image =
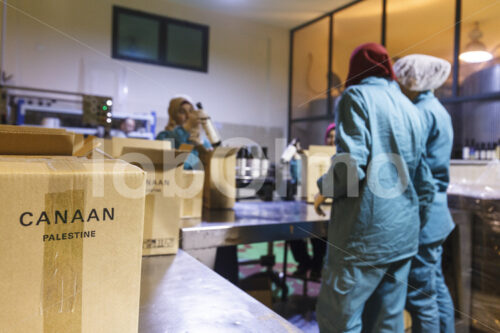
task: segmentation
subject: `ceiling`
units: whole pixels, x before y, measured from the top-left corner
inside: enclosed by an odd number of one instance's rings
[[[222,13],[268,24],[288,28],[292,28],[346,4],[352,2],[352,0],[169,0],[172,2],[197,8],[214,11]]]

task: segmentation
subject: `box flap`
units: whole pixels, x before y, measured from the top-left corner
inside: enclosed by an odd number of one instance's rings
[[[0,125],[0,155],[66,155],[71,156],[73,152],[73,148],[75,139],[75,134],[62,129],[53,129],[30,127],[4,125]]]
[[[124,154],[123,151],[124,147],[133,148],[140,148],[161,150],[165,150],[172,149],[172,145],[170,141],[166,140],[149,140],[139,139],[121,138],[117,138],[115,137],[111,139],[111,149],[107,148],[106,152],[110,154],[115,158],[119,157]]]
[[[5,132],[26,133],[50,134],[57,133],[66,133],[68,132],[64,129],[47,128],[41,127],[24,126],[10,125],[0,125],[0,131]]]
[[[162,149],[145,148],[135,147],[123,147],[122,152],[122,156],[118,157],[123,160],[133,164],[142,163],[149,163],[151,162],[156,165],[161,165],[175,167],[183,164],[191,152],[186,150]]]
[[[181,144],[179,148],[181,150],[183,150],[190,151],[194,149],[194,145],[188,144]]]
[[[99,160],[94,160],[72,156],[0,156],[0,176],[5,174],[9,175],[22,174],[44,174],[49,175],[60,172],[64,173],[85,174],[101,174],[124,173],[143,173],[141,169],[124,161],[115,159]]]
[[[224,158],[229,157],[232,155],[236,155],[238,151],[241,148],[237,147],[216,147],[212,153],[211,151],[212,157],[213,158]]]
[[[77,146],[76,141],[75,144],[73,155],[75,156],[82,157],[88,156],[97,148],[101,146],[101,141],[96,139],[98,138],[94,136],[89,136],[86,138]],[[75,141],[78,139],[79,141],[79,135],[75,136]]]
[[[319,145],[310,145],[309,148],[309,155],[319,153],[323,153],[328,154],[331,156],[333,156],[334,155],[336,151],[336,147],[335,146]]]
[[[73,154],[75,154],[75,152],[81,149],[84,144],[85,138],[83,134],[81,134],[75,133],[74,143],[73,148]]]

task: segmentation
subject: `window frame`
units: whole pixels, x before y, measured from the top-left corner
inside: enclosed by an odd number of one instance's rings
[[[210,30],[209,26],[184,20],[175,19],[170,17],[152,14],[137,10],[118,6],[113,6],[112,21],[112,50],[111,52],[112,58],[116,59],[163,66],[168,67],[195,71],[199,72],[208,73],[209,39]],[[123,55],[118,52],[119,15],[126,14],[134,16],[159,21],[158,48],[158,57],[154,60],[150,60]],[[202,34],[202,66],[197,66],[183,65],[172,62],[167,59],[166,55],[168,44],[167,35],[167,31],[169,24],[174,24],[180,26],[192,28],[199,30]]]
[[[332,103],[331,96],[331,83],[329,78],[327,94],[328,98],[327,105],[324,115],[320,115],[307,117],[293,117],[292,111],[293,77],[293,52],[294,36],[295,32],[308,26],[326,17],[330,17],[332,28],[329,32],[328,58],[331,59],[332,53],[335,46],[332,37],[335,28],[334,15],[342,11],[363,1],[364,0],[353,0],[343,6],[300,25],[290,30],[289,49],[289,74],[288,97],[288,139],[291,139],[292,124],[298,122],[312,122],[322,120],[329,120],[333,121],[333,116],[330,112]],[[459,61],[460,47],[460,41],[462,29],[461,23],[462,19],[462,0],[454,0],[455,4],[455,19],[453,47],[452,80],[452,94],[451,96],[440,99],[441,103],[446,104],[460,104],[475,101],[500,101],[500,91],[491,92],[472,95],[460,95],[459,77],[460,65]],[[385,46],[387,41],[386,37],[387,33],[387,0],[379,0],[382,4],[381,37],[380,35],[381,44]],[[332,62],[329,62],[329,71],[332,71]]]

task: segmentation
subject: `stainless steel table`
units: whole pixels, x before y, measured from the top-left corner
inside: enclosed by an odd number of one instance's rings
[[[144,257],[142,264],[141,299],[139,326],[139,332],[144,333],[209,332],[225,333],[231,332],[301,332],[297,328],[253,298],[229,282],[218,275],[180,249],[176,256],[166,256]]]
[[[312,205],[301,202],[238,202],[232,210],[221,210],[205,211],[201,220],[188,220],[187,225],[181,229],[181,248],[185,250],[191,250],[212,248],[224,246],[283,240],[290,240],[311,237],[311,235],[326,236],[327,232],[327,223],[330,212],[330,205],[325,205],[324,209],[328,217],[322,217],[316,214]]]

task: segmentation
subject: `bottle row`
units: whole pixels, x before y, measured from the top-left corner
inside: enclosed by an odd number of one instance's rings
[[[493,142],[487,143],[484,142],[480,143],[476,143],[474,139],[470,140],[466,138],[465,144],[462,149],[462,159],[467,160],[489,160],[500,159],[500,139],[498,140],[498,144]]]
[[[250,146],[252,147],[243,147],[239,150],[237,154],[236,167],[236,174],[238,178],[249,177],[254,179],[263,177],[267,177],[269,169],[269,163],[267,147]]]

